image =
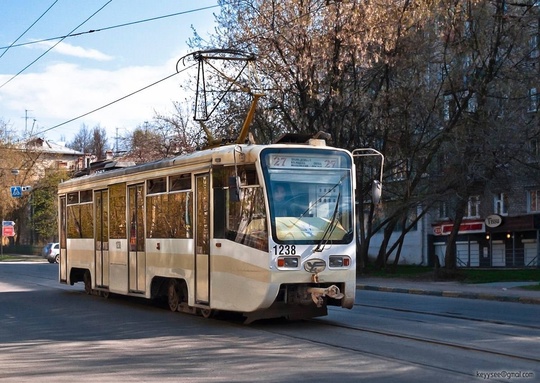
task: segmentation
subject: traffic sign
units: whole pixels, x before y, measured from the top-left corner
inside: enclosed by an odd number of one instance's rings
[[[2,226],[14,226],[15,224],[15,222],[13,221],[2,221]]]
[[[9,236],[14,236],[15,234],[14,226],[3,226],[2,229],[2,236],[11,237]]]
[[[11,196],[15,198],[20,198],[22,195],[22,187],[20,186],[11,186]]]

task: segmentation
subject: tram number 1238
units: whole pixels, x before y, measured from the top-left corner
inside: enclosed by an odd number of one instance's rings
[[[296,246],[294,245],[275,245],[274,247],[273,245],[274,254],[277,255],[296,255]]]

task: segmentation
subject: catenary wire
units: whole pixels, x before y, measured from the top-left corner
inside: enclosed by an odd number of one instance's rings
[[[170,17],[173,17],[206,10],[220,6],[218,5],[212,5],[214,6],[209,6],[170,14],[145,19],[121,24],[102,28],[94,29],[89,30],[85,32],[73,33],[63,36],[54,37],[38,40],[17,44],[13,44],[8,47],[0,47],[0,49],[7,49],[13,47],[19,47],[39,43],[62,39],[70,37],[75,37],[96,32],[100,32],[123,27],[134,25],[142,23],[154,21]]]
[[[36,136],[57,128],[77,120],[98,111],[103,109],[123,100],[147,89],[151,87],[169,79],[175,76],[180,73],[189,69],[197,64],[192,64],[192,65],[174,73],[152,83],[144,87],[130,93],[108,103],[78,116],[66,121],[46,129],[40,131],[35,134]]]
[[[62,42],[65,38],[66,37],[62,38],[52,46],[34,60],[13,76],[1,85],[0,84],[0,89],[10,82],[39,60],[58,45],[61,41]],[[111,0],[110,0],[102,6],[85,20],[76,27],[69,33],[71,33],[78,29],[78,28],[84,24],[102,10],[113,1]]]
[[[192,67],[193,65],[180,71],[179,72],[177,67],[177,72],[170,75],[144,87],[137,90],[117,99],[90,111],[80,115],[71,119],[38,132],[35,134],[38,135],[47,132],[62,126],[96,112],[112,105],[164,81]],[[135,24],[174,16],[209,9],[217,6],[208,6],[210,7],[205,7],[181,12],[173,14],[156,17],[109,27],[76,34],[70,34],[63,36],[59,42],[68,37],[76,36],[81,34],[88,33],[121,27]],[[252,39],[263,35],[272,32],[268,31],[255,36],[253,36]],[[306,16],[303,15],[294,19],[297,20]],[[48,41],[58,38],[52,38],[45,40],[40,41]],[[179,61],[183,59],[182,57]]]
[[[1,59],[7,52],[10,48],[14,47],[16,42],[24,36],[41,18],[59,1],[55,0],[45,11],[34,22],[15,40],[9,45],[10,46],[0,48],[5,50],[4,51],[0,56]]]

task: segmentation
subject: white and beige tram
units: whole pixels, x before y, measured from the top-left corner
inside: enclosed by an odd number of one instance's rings
[[[294,319],[326,315],[328,305],[352,308],[354,302],[356,266],[354,195],[355,181],[353,156],[348,151],[327,146],[322,139],[310,139],[306,144],[228,145],[160,161],[73,178],[59,185],[59,224],[61,251],[59,277],[61,283],[72,284],[83,281],[86,292],[104,295],[115,294],[166,300],[171,310],[209,315],[221,310],[242,313],[248,322],[261,318],[282,317]]]

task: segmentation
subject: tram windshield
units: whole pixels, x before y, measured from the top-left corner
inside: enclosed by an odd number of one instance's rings
[[[301,150],[289,148],[279,149],[272,148],[262,152],[263,171],[267,187],[273,239],[279,243],[316,244],[327,243],[348,243],[353,237],[353,205],[351,181],[351,162],[349,157],[338,151],[310,149]]]

